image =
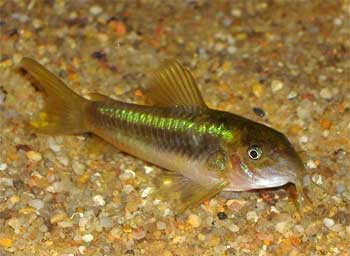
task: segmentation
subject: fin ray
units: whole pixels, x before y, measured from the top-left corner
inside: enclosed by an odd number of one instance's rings
[[[84,117],[86,106],[88,105],[89,101],[81,97],[65,85],[65,83],[39,63],[32,59],[28,58],[23,58],[20,65],[37,82],[35,85],[47,95],[46,103],[44,109],[38,114],[37,118],[30,122],[33,128],[39,132],[49,134],[75,134],[87,132],[84,123]]]
[[[93,93],[89,93],[88,96],[89,99],[95,101],[111,101],[112,99],[107,96],[106,95],[94,92]]]
[[[206,108],[207,107],[204,101],[193,76],[189,70],[184,67],[177,61],[170,61],[168,60],[157,70],[152,74],[149,81],[150,87],[148,95],[151,99],[156,105],[165,106],[198,106]]]
[[[156,192],[155,194],[159,195],[161,199],[174,202],[176,206],[177,211],[181,213],[187,209],[193,207],[197,206],[204,201],[219,193],[228,184],[225,182],[219,183],[214,186],[210,187],[203,186],[188,178],[169,171],[165,171],[165,172],[155,178]]]

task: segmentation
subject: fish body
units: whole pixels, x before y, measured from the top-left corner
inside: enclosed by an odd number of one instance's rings
[[[76,134],[88,132],[93,133],[109,142],[122,151],[170,171],[159,177],[156,182],[160,193],[167,198],[177,200],[180,210],[197,204],[221,191],[240,191],[281,186],[289,182],[296,184],[298,192],[302,197],[301,181],[303,164],[287,138],[279,132],[264,125],[231,113],[211,109],[207,107],[190,72],[177,61],[167,62],[153,74],[150,80],[149,98],[153,101],[154,105],[139,105],[120,102],[98,94],[93,94],[90,101],[81,97],[68,88],[63,82],[41,65],[32,59],[24,58],[21,66],[39,82],[39,86],[48,96],[46,107],[32,124],[39,132],[51,134]]]

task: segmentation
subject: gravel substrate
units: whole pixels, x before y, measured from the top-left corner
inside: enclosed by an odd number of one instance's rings
[[[178,255],[240,255],[350,255],[350,1],[189,1],[155,1],[151,0],[129,1],[0,1],[0,255],[45,255],[56,256],[91,255]],[[142,90],[145,86],[147,74],[165,58],[177,58],[193,71],[206,101],[210,107],[233,112],[272,126],[287,135],[300,154],[307,168],[306,185],[311,184],[309,194],[313,203],[306,206],[304,216],[299,219],[288,187],[241,193],[223,193],[180,215],[176,214],[176,206],[159,200],[152,192],[152,178],[163,170],[122,153],[90,135],[72,136],[50,136],[33,133],[27,121],[43,106],[43,97],[17,69],[23,56],[32,57],[57,74],[82,96],[97,91],[115,99],[142,104],[146,101]]]

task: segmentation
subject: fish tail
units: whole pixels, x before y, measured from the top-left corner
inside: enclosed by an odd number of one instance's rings
[[[31,126],[38,132],[48,134],[78,134],[88,132],[85,119],[87,106],[91,102],[78,95],[72,90],[67,87],[65,83],[39,63],[29,58],[23,58],[21,62],[21,66],[36,81],[35,85],[46,94],[46,106],[38,113],[37,117],[30,122]]]

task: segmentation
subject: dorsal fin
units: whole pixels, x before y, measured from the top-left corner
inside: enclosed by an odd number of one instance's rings
[[[188,106],[207,107],[202,97],[198,87],[193,76],[189,70],[184,67],[176,60],[170,61],[169,60],[164,62],[162,66],[153,73],[150,78],[149,83],[150,87],[147,95],[155,105],[164,106]]]
[[[107,101],[112,100],[112,99],[105,95],[99,93],[93,92],[92,93],[88,93],[88,95],[87,95],[90,100],[95,101]]]

